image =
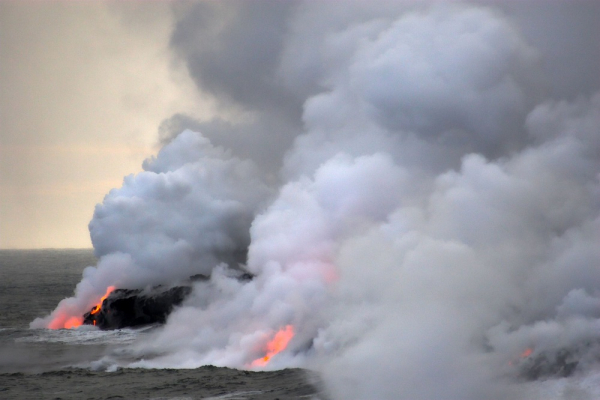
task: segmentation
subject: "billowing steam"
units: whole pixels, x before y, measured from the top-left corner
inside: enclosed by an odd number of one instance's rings
[[[515,379],[520,365],[543,355],[550,363],[558,357],[572,357],[580,374],[599,367],[600,351],[600,93],[568,100],[546,98],[539,53],[501,13],[480,7],[447,6],[399,8],[383,16],[370,9],[362,10],[362,19],[351,14],[323,29],[310,5],[291,10],[279,5],[291,20],[285,41],[264,45],[278,52],[277,61],[261,61],[260,69],[271,77],[264,104],[254,104],[255,120],[235,123],[235,130],[254,132],[260,127],[286,126],[282,119],[294,117],[278,109],[277,99],[290,98],[286,105],[303,104],[301,135],[292,122],[288,132],[263,132],[239,140],[251,150],[242,150],[215,126],[234,129],[232,124],[195,122],[199,134],[188,129],[173,137],[155,157],[145,161],[143,173],[125,178],[122,188],[111,191],[97,208],[89,227],[99,264],[86,270],[73,298],[63,300],[49,317],[32,322],[32,327],[47,327],[87,313],[110,286],[134,288],[173,283],[200,272],[211,279],[195,283],[193,293],[156,334],[128,350],[142,360],[129,365],[149,367],[194,367],[207,364],[245,368],[304,366],[321,370],[335,398],[386,399],[525,399]],[[218,74],[190,55],[190,70],[201,83],[214,73],[213,91],[235,97],[236,90],[219,80]],[[283,144],[289,132],[291,146],[274,151],[271,159],[251,159],[263,142],[268,149],[270,134]],[[255,276],[251,281],[235,279],[234,269],[246,270]],[[207,50],[185,47],[178,35],[173,42],[186,54]],[[316,40],[309,38],[302,24],[311,22]],[[278,173],[266,168],[277,164],[277,156],[282,166]],[[238,95],[241,106],[254,99]],[[240,19],[248,10],[239,4]],[[220,147],[229,140],[231,151]],[[263,79],[248,72],[247,79]]]

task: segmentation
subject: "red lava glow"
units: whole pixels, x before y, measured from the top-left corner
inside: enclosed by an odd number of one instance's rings
[[[528,348],[522,353],[521,353],[520,357],[522,358],[526,358],[530,356],[532,354],[533,350],[534,349]]]
[[[513,366],[514,365],[519,362],[519,359],[520,359],[524,359],[529,357],[533,352],[533,349],[531,348],[527,348],[520,354],[518,359],[515,359],[511,361],[509,361],[509,365]]]
[[[54,318],[48,325],[48,329],[70,329],[75,328],[83,324],[83,317],[71,316],[63,312],[62,312],[57,315]]]
[[[251,364],[251,367],[262,367],[268,364],[268,363],[272,357],[285,349],[290,341],[294,335],[294,329],[292,325],[288,325],[284,328],[279,330],[275,335],[272,340],[267,343],[266,348],[266,355],[253,361]]]
[[[67,320],[64,324],[64,328],[69,329],[75,328],[81,325],[82,323],[82,319],[77,317],[72,317],[68,319]]]
[[[71,329],[76,328],[82,325],[83,321],[83,316],[71,316],[60,313],[49,323],[48,328],[51,329]],[[109,286],[105,294],[93,308],[90,314],[95,314],[99,312],[101,308],[103,302],[115,288],[114,286]]]

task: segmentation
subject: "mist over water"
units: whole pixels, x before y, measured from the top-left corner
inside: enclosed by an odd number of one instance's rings
[[[179,15],[171,42],[197,83],[227,104],[245,109],[251,118],[234,121],[194,121],[178,115],[163,125],[164,148],[144,163],[144,172],[126,177],[121,188],[113,189],[96,209],[89,228],[99,264],[86,269],[73,297],[62,300],[50,316],[32,321],[31,328],[47,327],[50,321],[86,313],[109,286],[135,288],[174,283],[198,273],[210,275],[170,317],[165,326],[125,349],[137,361],[125,363],[112,353],[100,360],[106,365],[191,368],[208,364],[246,369],[264,354],[265,343],[284,327],[293,325],[295,334],[286,349],[272,358],[265,368],[306,367],[321,372],[334,398],[479,399],[550,398],[594,398],[600,352],[600,246],[600,92],[566,94],[563,84],[552,84],[556,76],[544,69],[548,48],[525,35],[511,11],[483,5],[387,5],[381,11],[364,4],[353,4],[339,17],[322,12],[332,5],[317,3],[282,4],[261,15],[244,3],[213,4],[198,3]],[[552,362],[562,350],[577,362],[574,376],[561,380],[554,376],[545,384],[523,382],[522,364],[542,355]],[[216,20],[194,29],[195,17],[226,14],[223,24],[231,30],[210,29]],[[283,33],[278,40],[266,40],[262,18]],[[249,282],[237,280],[231,270],[246,270],[255,276]],[[227,80],[236,73],[243,65],[243,79]],[[194,37],[213,37],[212,47]],[[250,51],[260,48],[264,58],[257,59]]]

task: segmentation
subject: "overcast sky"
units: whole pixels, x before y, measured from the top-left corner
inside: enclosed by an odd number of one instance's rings
[[[112,188],[119,187],[124,176],[141,171],[142,161],[186,126],[200,130],[215,143],[231,149],[236,154],[253,159],[274,180],[286,149],[302,129],[302,102],[320,88],[302,83],[319,81],[303,74],[319,74],[319,67],[294,70],[295,57],[311,58],[309,47],[293,40],[310,42],[310,37],[296,21],[309,21],[316,38],[350,20],[360,21],[383,15],[381,9],[400,10],[403,6],[395,2],[373,6],[357,3],[348,10],[333,2],[322,2],[320,11],[294,3],[278,1],[207,3],[147,2],[84,2],[0,1],[0,248],[91,247],[88,226],[95,207]],[[596,2],[485,2],[507,16],[533,48],[540,53],[545,79],[539,86],[548,98],[569,99],[594,93],[599,87],[599,9]],[[299,16],[290,23],[292,12]]]

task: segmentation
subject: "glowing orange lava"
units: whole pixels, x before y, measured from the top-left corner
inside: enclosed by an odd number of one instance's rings
[[[83,321],[83,316],[70,316],[64,312],[60,312],[48,325],[48,329],[71,329],[76,328],[82,325]],[[115,288],[114,286],[109,286],[105,294],[93,308],[90,314],[95,314],[99,312],[101,308],[103,302]],[[95,326],[95,320],[94,323]]]
[[[70,317],[64,324],[64,328],[69,329],[75,328],[80,326],[82,323],[82,319],[77,317]]]
[[[113,286],[109,286],[105,294],[95,306],[91,311],[90,313],[93,315],[99,312],[101,308],[103,301],[109,296],[111,292],[115,290],[115,287]]]
[[[278,331],[275,335],[272,340],[267,343],[266,348],[266,355],[253,361],[251,364],[251,367],[261,367],[267,365],[272,357],[285,349],[290,341],[294,335],[294,329],[292,325],[287,325],[286,327]]]

